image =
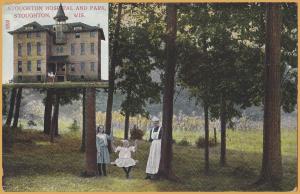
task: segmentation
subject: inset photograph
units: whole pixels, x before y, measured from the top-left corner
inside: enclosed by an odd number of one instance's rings
[[[4,22],[3,35],[3,67],[3,83],[52,83],[63,82],[67,83],[76,82],[98,82],[108,79],[108,4],[104,3],[66,3],[62,4],[58,3],[26,3],[22,4],[9,4],[4,6],[4,11],[3,18]]]

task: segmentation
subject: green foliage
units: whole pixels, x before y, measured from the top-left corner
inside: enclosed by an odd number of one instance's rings
[[[133,140],[142,140],[144,135],[144,131],[140,129],[135,126],[130,130],[130,139]]]
[[[158,83],[154,82],[151,77],[151,72],[155,69],[155,65],[151,60],[151,38],[147,27],[152,21],[144,22],[147,17],[147,13],[144,13],[145,9],[145,5],[130,4],[122,6],[125,14],[123,18],[132,18],[134,19],[125,25],[121,25],[118,57],[119,62],[118,66],[119,70],[116,75],[116,81],[117,79],[116,87],[125,97],[121,105],[122,114],[129,114],[130,116],[134,116],[138,114],[148,117],[148,112],[144,110],[148,102],[149,103],[159,102],[160,98],[159,94],[160,90]],[[116,10],[114,10],[110,17],[115,18]],[[112,9],[118,9],[112,5]]]
[[[67,128],[72,132],[78,132],[80,128],[76,119],[73,119],[73,123]]]
[[[195,143],[198,148],[205,148],[205,138],[203,137],[199,137]],[[217,144],[213,138],[209,138],[209,147],[213,147],[218,145]]]
[[[183,146],[187,146],[191,144],[190,143],[186,138],[184,138],[178,142],[177,145]]]
[[[30,127],[37,126],[37,125],[33,120],[29,120],[27,123],[28,126]]]

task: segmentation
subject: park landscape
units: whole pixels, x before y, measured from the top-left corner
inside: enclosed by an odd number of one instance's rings
[[[5,191],[293,191],[297,184],[297,127],[296,123],[297,87],[297,5],[293,3],[260,3],[224,4],[218,3],[168,4],[130,4],[118,3],[110,5],[110,68],[108,86],[103,88],[87,87],[76,88],[66,84],[63,88],[55,88],[55,84],[33,89],[12,84],[3,85],[3,160],[4,172],[3,187]],[[83,171],[95,176],[93,160],[95,153],[95,131],[96,123],[105,125],[106,133],[112,133],[117,144],[123,139],[139,139],[137,152],[133,155],[139,162],[133,170],[131,179],[126,180],[121,170],[113,166],[108,166],[108,177],[93,176],[89,178],[79,176]],[[163,132],[162,139],[162,155],[158,180],[144,180],[145,170],[150,145],[148,141],[151,124],[150,118],[155,115],[162,119]],[[116,158],[116,154],[111,154],[110,158]]]

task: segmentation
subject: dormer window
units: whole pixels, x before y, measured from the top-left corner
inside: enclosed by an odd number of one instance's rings
[[[78,27],[74,27],[74,31],[82,30],[82,27],[80,26],[76,26]]]
[[[28,26],[24,28],[26,29],[24,30],[33,30],[33,26]]]
[[[76,32],[78,33],[75,33],[75,38],[80,38],[80,33]]]

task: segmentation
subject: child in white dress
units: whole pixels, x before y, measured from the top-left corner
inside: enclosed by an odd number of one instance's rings
[[[123,144],[123,146],[119,146],[115,148],[114,144],[112,143],[113,148],[115,152],[119,152],[119,157],[112,163],[119,167],[123,168],[123,169],[126,174],[126,178],[129,178],[129,174],[133,166],[135,166],[137,161],[131,158],[131,152],[135,152],[137,148],[137,140],[135,140],[135,145],[131,147],[128,140],[122,140]]]

